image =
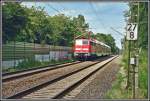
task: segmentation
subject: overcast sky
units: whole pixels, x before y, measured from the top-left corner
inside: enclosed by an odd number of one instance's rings
[[[111,29],[111,27],[124,34],[125,34],[125,29],[124,29],[126,25],[124,15],[124,11],[128,10],[129,9],[128,4],[127,2],[23,2],[22,4],[27,6],[28,7],[35,6],[39,6],[44,7],[46,12],[51,16],[61,13],[62,13],[68,16],[72,17],[76,16],[77,18],[78,14],[80,14],[84,15],[86,22],[89,23],[90,31],[94,31],[92,32],[97,33],[111,34],[115,39],[116,44],[120,49],[121,47],[121,38],[123,38],[124,37]]]

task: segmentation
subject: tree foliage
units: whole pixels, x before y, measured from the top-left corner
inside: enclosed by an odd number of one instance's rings
[[[88,23],[86,23],[84,16],[80,14],[76,17],[71,18],[71,17],[66,16],[63,14],[58,14],[53,16],[49,16],[44,10],[44,8],[38,7],[33,7],[28,8],[24,6],[19,3],[4,3],[2,7],[3,11],[2,14],[3,12],[3,43],[9,42],[14,40],[18,41],[33,42],[40,44],[52,44],[64,46],[72,46],[74,38],[78,36],[85,35],[88,39],[88,31],[89,27]],[[102,34],[96,34],[98,35],[91,34],[91,37],[95,38],[96,36],[100,42],[101,41],[102,41],[111,46],[112,50],[112,52],[115,52],[117,48],[116,47],[114,38],[109,34],[108,35]]]
[[[28,21],[27,16],[27,14],[24,8],[19,5],[21,4],[17,3],[6,3],[2,6],[2,10],[3,14],[2,15],[3,25],[2,30],[3,28],[3,40],[4,44],[7,40],[11,40],[14,39],[17,34],[20,34],[21,30],[24,29]]]
[[[65,14],[60,14],[52,16],[49,16],[44,10],[44,8],[38,7],[34,7],[28,8],[23,6],[19,3],[4,3],[2,7],[3,11],[3,17],[2,15],[3,21],[3,43],[4,43],[15,40],[17,41],[21,41],[32,42],[43,44],[50,44],[70,46],[72,45],[74,37],[76,34],[81,33],[87,29],[89,28],[88,23],[85,22],[85,19],[83,15],[79,15],[76,17],[72,18],[64,15]]]

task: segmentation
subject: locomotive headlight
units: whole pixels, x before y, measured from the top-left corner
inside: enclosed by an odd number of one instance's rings
[[[88,52],[87,54],[86,52],[85,56],[89,56]]]
[[[75,53],[74,52],[74,56],[77,56],[79,54]]]

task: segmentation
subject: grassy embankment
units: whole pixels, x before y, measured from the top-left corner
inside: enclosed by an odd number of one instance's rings
[[[128,64],[127,57],[128,59],[127,51],[126,51],[123,56],[121,65],[122,67],[120,69],[119,73],[117,74],[117,78],[112,85],[112,87],[106,94],[105,98],[112,99],[128,99],[132,98],[132,92],[131,90],[127,90],[126,88],[127,76],[127,62]],[[148,51],[143,49],[143,51],[142,49],[139,55],[139,87],[138,98],[144,98],[144,99],[148,98]]]

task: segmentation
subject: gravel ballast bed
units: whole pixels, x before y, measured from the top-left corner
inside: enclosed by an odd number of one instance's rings
[[[121,58],[120,56],[114,60],[103,68],[97,72],[92,76],[88,79],[92,79],[90,78],[94,77],[93,80],[89,81],[91,82],[87,84],[86,85],[77,95],[74,95],[76,96],[70,99],[103,99],[106,93],[110,88],[111,90],[111,87],[114,80],[115,82],[116,76],[116,75],[118,72],[120,68],[119,62],[120,63]],[[84,83],[80,85],[80,86],[84,85]]]
[[[95,63],[91,61],[87,61],[89,62],[81,63],[71,66],[67,66],[64,68],[60,68],[55,70],[47,71],[43,73],[36,74],[26,77],[24,77],[20,79],[15,80],[8,82],[6,82],[2,83],[2,96],[3,98],[7,98],[9,96],[16,94],[16,93],[32,87],[38,84],[40,84],[44,82],[52,79],[65,74],[71,72],[69,71],[74,71],[78,69],[86,66],[92,63]]]

